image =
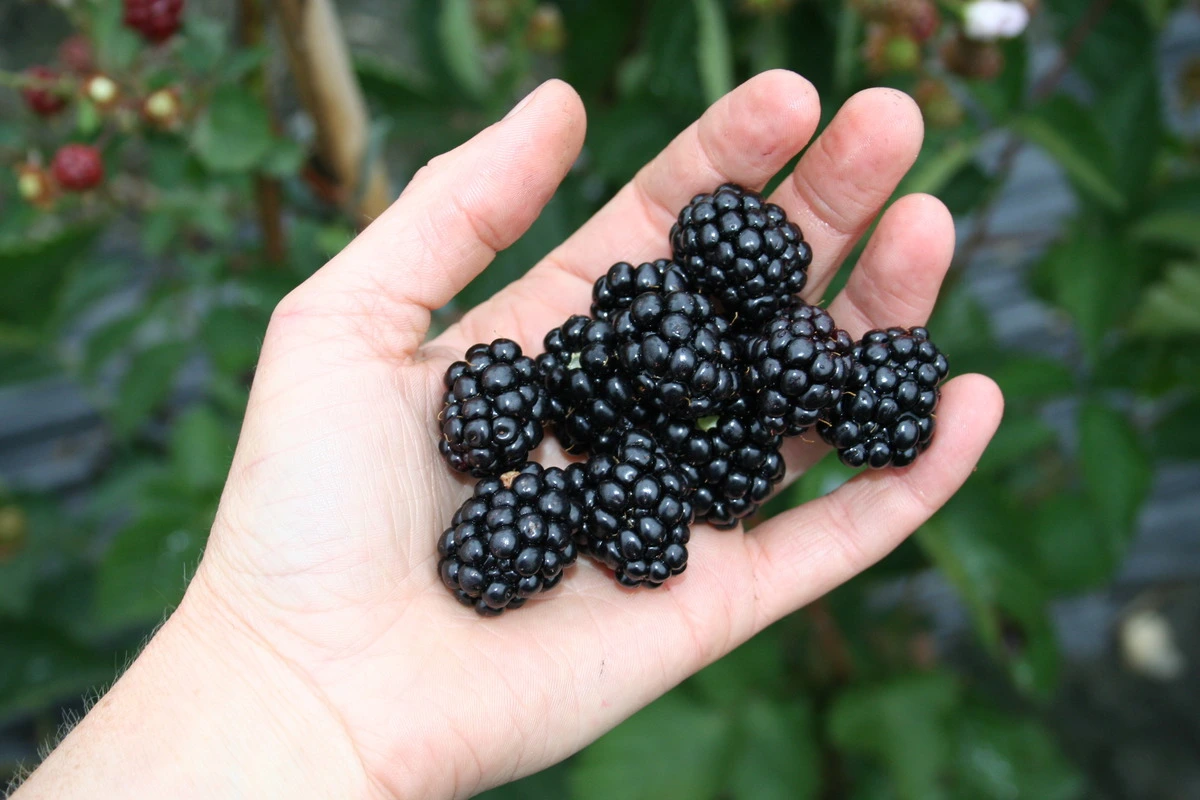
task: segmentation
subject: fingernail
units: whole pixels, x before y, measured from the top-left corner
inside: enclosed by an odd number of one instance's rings
[[[537,94],[541,87],[541,85],[529,93],[512,108],[505,116],[502,121],[510,118],[514,116],[529,104],[533,97]]]

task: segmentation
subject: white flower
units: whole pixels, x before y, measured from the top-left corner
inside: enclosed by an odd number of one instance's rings
[[[1013,38],[1023,33],[1029,22],[1029,11],[1022,3],[1011,0],[976,0],[967,4],[964,10],[964,31],[967,38],[982,41],[990,41],[1006,38]]]

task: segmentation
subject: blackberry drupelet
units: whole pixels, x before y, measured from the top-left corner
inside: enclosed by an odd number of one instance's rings
[[[760,335],[747,338],[745,352],[748,389],[753,394],[756,413],[771,433],[789,436],[799,435],[815,424],[822,411],[837,402],[850,372],[853,341],[846,332],[839,329],[826,311],[793,298],[770,319]]]
[[[650,291],[663,293],[689,290],[693,288],[681,266],[667,259],[660,259],[653,262],[643,263],[635,267],[627,262],[620,262],[614,265],[595,282],[593,289],[592,315],[598,319],[611,320],[621,310],[628,307],[638,295]]]
[[[563,570],[576,561],[578,550],[575,539],[582,520],[582,510],[568,484],[565,472],[557,467],[546,468],[529,461],[516,471],[479,481],[472,496],[458,510],[438,542],[439,572],[444,583],[461,602],[474,607],[479,614],[491,615],[523,605],[529,597],[554,587],[561,580]]]
[[[784,476],[785,466],[780,450],[782,437],[771,434],[755,416],[746,400],[739,400],[723,414],[694,421],[670,420],[655,430],[657,439],[677,463],[695,489],[692,500],[696,522],[705,522],[718,528],[733,528],[742,519],[754,513]]]
[[[544,342],[546,352],[538,357],[537,365],[544,378],[556,435],[564,449],[572,453],[613,453],[621,435],[635,425],[644,424],[653,413],[637,402],[631,383],[621,372],[615,352],[616,342],[615,332],[610,322],[577,315],[546,335]]]
[[[842,461],[852,467],[867,466],[879,468],[889,465],[901,467],[912,463],[929,445],[935,429],[934,413],[940,397],[939,385],[949,372],[947,360],[930,339],[927,329],[921,327],[895,328],[869,331],[853,348],[850,376],[839,401],[823,413],[818,429],[823,439],[836,448]]]
[[[635,429],[623,434],[615,454],[594,456],[584,464],[572,464],[567,470],[568,480],[581,500],[583,519],[579,540],[585,550],[614,571],[618,583],[627,586],[659,586],[671,576],[685,570],[692,517],[691,488],[682,472],[671,461],[665,452],[646,431]]]
[[[736,316],[737,323],[752,326],[761,324],[777,310],[787,297],[800,291],[805,285],[812,252],[798,227],[787,220],[785,212],[777,205],[765,202],[760,194],[733,184],[723,184],[711,194],[697,195],[681,212],[670,233],[674,257],[700,290],[719,300],[727,314]]]
[[[542,380],[533,359],[523,355],[519,346],[511,340],[498,339],[489,344],[476,344],[467,351],[464,361],[454,362],[446,372],[444,382],[447,390],[439,419],[442,433],[439,448],[449,464],[455,469],[479,477],[494,476],[523,465],[530,451],[543,439],[543,424],[550,410]]]
[[[704,296],[692,292],[648,293],[640,295],[614,318],[613,325],[617,340],[617,352],[621,365],[640,401],[652,408],[677,418],[697,418],[720,412],[735,396],[739,387],[736,343],[729,330],[729,323],[714,312],[711,302]]]

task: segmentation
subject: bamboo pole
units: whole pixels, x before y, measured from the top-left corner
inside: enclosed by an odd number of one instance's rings
[[[383,161],[377,157],[365,164],[369,133],[369,121],[365,101],[355,75],[338,17],[331,0],[278,0],[275,4],[279,14],[280,25],[298,92],[316,127],[318,151],[324,165],[331,171],[343,190],[346,201],[364,224],[379,216],[391,202],[391,193]]]

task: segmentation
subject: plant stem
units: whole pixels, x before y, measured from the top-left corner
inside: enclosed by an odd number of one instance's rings
[[[268,262],[275,265],[283,263],[287,256],[282,217],[282,192],[279,180],[258,173],[254,178],[259,224],[263,238],[264,254]],[[265,27],[265,14],[260,0],[239,0],[238,8],[239,20],[239,36],[242,46],[257,47],[263,42]],[[260,65],[245,78],[248,88],[256,94],[266,109],[273,130],[278,130],[278,124],[272,109],[265,65]]]

